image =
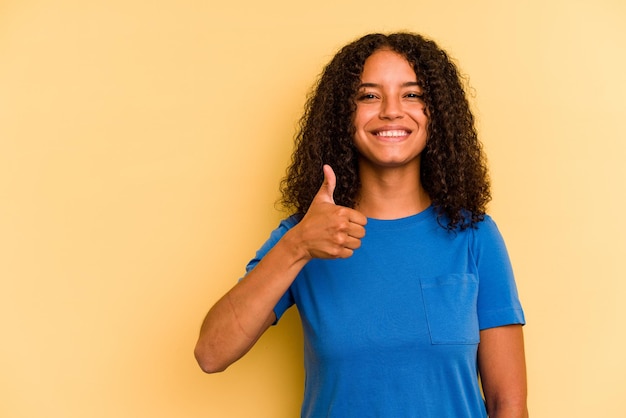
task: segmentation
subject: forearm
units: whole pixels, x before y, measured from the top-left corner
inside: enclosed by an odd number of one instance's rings
[[[334,171],[328,166],[324,166],[325,180],[303,219],[296,225],[285,233],[282,237],[249,274],[214,305],[205,318],[195,350],[195,356],[202,369],[207,372],[215,372],[223,370],[246,353],[275,319],[273,309],[292,283],[295,278],[308,261],[313,258],[343,258],[350,257],[355,249],[359,248],[365,232],[366,216],[352,209],[335,205],[332,197],[335,184]]]
[[[298,250],[291,237],[286,235],[259,263],[251,272],[216,303],[211,309],[203,322],[194,353],[199,364],[205,372],[210,373],[222,371],[245,354],[272,323],[275,319],[273,309],[307,261]]]
[[[510,325],[481,331],[481,340],[478,351],[478,361],[482,385],[488,414],[490,418],[528,418],[527,403],[527,384],[522,325]]]

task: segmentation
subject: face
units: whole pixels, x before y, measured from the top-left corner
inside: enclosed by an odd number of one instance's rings
[[[419,170],[420,155],[426,145],[428,117],[425,104],[422,100],[422,89],[418,86],[416,75],[412,67],[404,57],[390,50],[380,50],[373,53],[365,62],[361,78],[361,83],[356,95],[356,110],[354,115],[355,145],[360,154],[359,164],[374,168],[412,166]]]

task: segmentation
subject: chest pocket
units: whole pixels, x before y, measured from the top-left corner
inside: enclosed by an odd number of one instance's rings
[[[431,341],[432,344],[479,344],[479,329],[477,313],[478,279],[474,274],[450,274],[432,278],[421,278],[420,282]]]

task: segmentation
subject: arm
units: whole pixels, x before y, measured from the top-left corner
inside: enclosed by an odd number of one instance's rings
[[[365,216],[355,210],[335,205],[332,197],[335,185],[335,176],[330,166],[324,166],[325,180],[303,219],[283,236],[277,243],[249,273],[211,308],[202,325],[194,353],[201,368],[208,373],[223,371],[247,352],[275,320],[274,308],[300,271],[311,258],[345,258],[351,256],[354,250],[360,246],[360,240],[364,235]]]
[[[487,411],[490,418],[528,418],[527,401],[527,386],[523,334],[521,325],[510,325],[486,329],[480,332],[480,342],[478,350],[478,363],[484,395],[486,400]]]
[[[210,309],[203,322],[195,349],[194,354],[202,370],[208,373],[223,371],[247,352],[275,320],[273,309],[306,261],[290,244],[290,238],[286,234],[246,277],[238,283],[228,292]]]

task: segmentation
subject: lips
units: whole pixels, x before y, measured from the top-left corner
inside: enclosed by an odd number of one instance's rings
[[[377,138],[379,141],[384,142],[390,143],[401,142],[408,138],[412,132],[411,130],[404,126],[399,126],[386,126],[376,129],[371,130],[370,134]]]
[[[393,129],[391,130],[382,130],[374,132],[374,135],[384,138],[399,138],[407,136],[411,133],[409,131],[402,129]]]

